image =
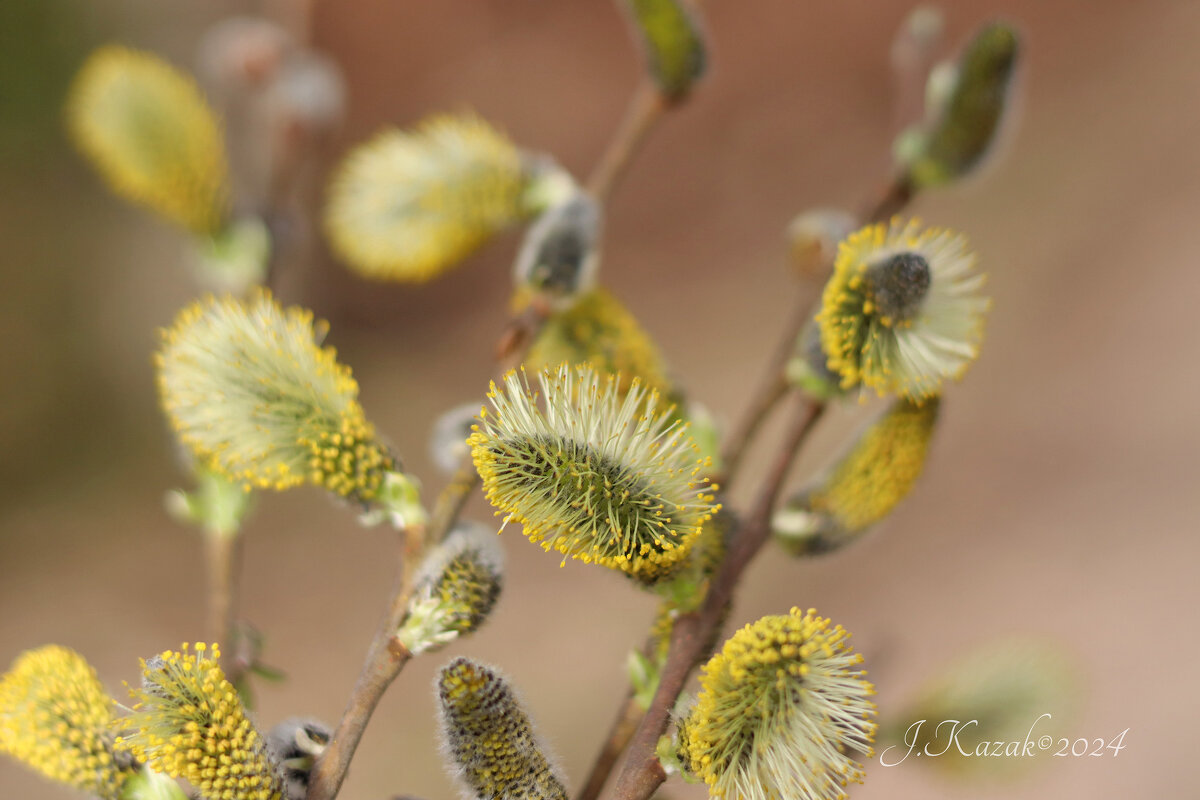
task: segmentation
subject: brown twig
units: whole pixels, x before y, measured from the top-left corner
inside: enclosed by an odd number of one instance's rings
[[[608,777],[619,758],[630,742],[645,712],[636,701],[634,690],[630,687],[618,713],[614,720],[600,752],[595,761],[576,800],[597,800]]]
[[[810,399],[799,398],[784,439],[751,512],[743,520],[732,540],[729,552],[714,579],[702,607],[696,612],[681,615],[675,620],[667,659],[660,676],[659,686],[629,746],[629,752],[611,795],[614,800],[646,800],[667,778],[655,754],[658,739],[666,728],[671,709],[692,671],[706,655],[716,629],[722,624],[726,607],[744,570],[769,536],[771,514],[784,480],[798,450],[824,409],[824,404]]]
[[[629,165],[634,154],[667,106],[658,88],[651,82],[647,80],[635,91],[625,115],[612,139],[590,176],[587,185],[588,190],[601,204],[606,201],[616,183]]]
[[[233,631],[235,620],[236,594],[236,577],[240,560],[241,536],[236,533],[210,532],[206,531],[203,536],[208,583],[208,609],[207,630],[210,641],[220,643],[233,656]]]

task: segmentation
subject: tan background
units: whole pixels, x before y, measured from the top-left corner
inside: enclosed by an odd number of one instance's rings
[[[995,307],[982,360],[950,394],[930,465],[916,493],[869,542],[829,559],[799,564],[768,550],[748,575],[734,621],[812,604],[846,625],[871,660],[885,712],[950,656],[1003,634],[1030,634],[1063,643],[1080,667],[1087,702],[1068,734],[1106,738],[1131,727],[1120,757],[1058,759],[1018,782],[989,787],[950,781],[915,762],[887,770],[874,761],[855,798],[1077,798],[1178,796],[1194,753],[1196,634],[1197,406],[1200,174],[1200,6],[1192,2],[955,2],[949,14],[951,42],[995,14],[1020,22],[1029,42],[1021,120],[1002,161],[970,184],[921,199],[922,217],[968,232],[990,274]],[[80,649],[114,690],[135,677],[136,658],[202,635],[199,543],[163,514],[162,493],[181,482],[155,400],[149,359],[155,333],[194,292],[176,232],[109,196],[61,140],[57,112],[66,78],[93,44],[115,39],[190,64],[200,29],[249,3],[5,0],[0,16],[0,234],[4,291],[0,295],[0,663],[47,641]],[[653,332],[690,390],[724,420],[735,418],[793,298],[780,235],[791,214],[813,205],[858,205],[886,174],[890,119],[886,46],[908,3],[712,2],[708,22],[713,44],[713,73],[691,103],[658,128],[611,202],[604,278]],[[613,128],[640,70],[620,17],[608,2],[342,0],[315,4],[314,39],[345,64],[351,113],[331,157],[387,122],[409,123],[430,110],[475,108],[527,147],[552,151],[576,174],[586,174]],[[430,686],[436,667],[459,652],[502,665],[518,685],[577,787],[621,693],[623,653],[645,628],[654,604],[613,575],[544,555],[514,532],[505,535],[512,581],[494,619],[480,635],[413,664],[385,699],[362,747],[344,796],[368,799],[404,792],[434,800],[454,796],[436,757]],[[332,340],[360,379],[365,408],[434,490],[441,484],[425,458],[425,433],[439,410],[481,394],[504,313],[508,269],[518,237],[507,235],[437,284],[420,288],[367,286],[321,253],[307,266],[285,265],[280,294],[332,320]],[[312,490],[264,498],[248,529],[243,610],[269,634],[268,659],[289,671],[288,684],[260,692],[263,722],[302,712],[336,720],[389,587],[391,543]],[[69,797],[6,760],[0,763],[0,793],[13,797]],[[805,463],[811,469],[837,440],[826,430]],[[703,795],[672,783],[671,795]]]

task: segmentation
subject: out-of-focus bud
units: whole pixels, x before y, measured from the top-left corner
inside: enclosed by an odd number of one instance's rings
[[[477,402],[460,405],[445,412],[435,421],[431,434],[429,450],[431,458],[440,471],[448,475],[454,475],[470,455],[470,448],[466,440],[470,436],[481,405]]]
[[[707,65],[706,43],[695,10],[684,0],[627,0],[630,14],[643,46],[648,70],[663,96],[667,101],[678,101],[687,95],[695,81],[703,75]]]
[[[860,226],[857,218],[849,212],[838,209],[811,209],[795,216],[786,230],[791,264],[800,277],[817,282],[824,282],[831,272],[837,252],[838,244]]]
[[[465,658],[457,658],[442,669],[436,685],[447,766],[452,775],[460,781],[469,797],[535,800],[568,800],[563,781],[551,764],[529,718],[512,690],[493,669]]]
[[[310,773],[316,761],[324,752],[332,737],[332,729],[319,720],[308,718],[290,718],[278,724],[267,734],[267,748],[273,760],[283,771],[287,792],[285,800],[304,800],[307,793]]]
[[[570,305],[580,295],[594,287],[599,265],[599,250],[603,212],[595,201],[587,192],[579,191],[564,202],[548,209],[532,224],[527,232],[514,264],[513,279],[518,290],[530,290],[550,303],[552,307],[562,308]]]
[[[477,523],[459,523],[449,536],[427,554],[416,577],[406,616],[395,638],[415,655],[436,650],[461,636],[476,631],[488,617],[499,597],[503,584],[503,554],[495,533]]]
[[[918,759],[934,768],[965,778],[1013,777],[1033,766],[1053,760],[1053,750],[1038,742],[1057,743],[1077,716],[1081,698],[1081,676],[1063,648],[1051,642],[1032,639],[1006,639],[986,643],[948,664],[920,688],[899,714],[883,722],[880,741],[888,746],[880,754],[881,763],[895,764],[911,752],[939,753],[939,757]],[[993,757],[996,742],[1021,750],[1003,753],[1009,757]],[[938,725],[947,720],[956,720],[953,744],[949,740],[951,724]]]
[[[887,516],[910,491],[921,474],[938,415],[939,399],[932,398],[919,405],[904,399],[896,400],[880,418],[867,427],[837,464],[811,486],[794,496],[774,515],[772,525],[776,539],[788,550],[798,555],[828,552],[856,540],[874,524]]]
[[[295,47],[294,39],[282,26],[268,19],[241,16],[224,19],[206,31],[200,41],[198,62],[201,76],[221,91],[237,91],[244,87],[264,85],[274,78],[277,71]]]
[[[897,143],[897,156],[913,188],[917,190],[946,184],[969,173],[989,152],[1011,99],[1009,90],[1018,61],[1020,43],[1016,30],[1003,23],[991,23],[983,28],[967,46],[957,64],[951,86],[944,71],[936,70],[931,77],[930,99],[935,105],[927,108],[927,118],[932,121],[921,131],[907,131]]]
[[[345,108],[345,86],[340,70],[331,59],[313,52],[304,51],[296,54],[284,64],[277,78],[268,89],[267,102],[278,123],[290,129],[297,128],[311,136],[334,129],[341,122]]]
[[[208,535],[219,537],[232,537],[238,534],[242,521],[252,508],[254,493],[246,491],[241,482],[227,478],[217,472],[199,465],[193,465],[193,473],[196,486],[191,492],[180,489],[171,491],[166,497],[166,507],[170,515],[178,522],[199,526]]]

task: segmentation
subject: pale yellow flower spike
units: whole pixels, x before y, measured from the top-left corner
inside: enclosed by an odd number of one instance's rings
[[[114,705],[93,670],[81,656],[66,648],[52,645],[21,654],[9,672],[0,679],[0,751],[26,764],[46,777],[108,800],[119,797],[125,780],[136,773],[113,757],[111,725],[114,715]]]
[[[220,655],[217,645],[209,652],[205,644],[196,644],[194,654],[185,643],[180,651],[168,651],[143,662],[142,688],[130,690],[135,702],[134,713],[128,720],[132,734],[117,739],[117,748],[126,749],[153,770],[187,781],[207,800],[284,800],[282,772],[269,758],[265,740],[247,718],[237,691],[226,679],[218,664]]]
[[[154,55],[117,46],[106,46],[93,53],[75,78],[66,105],[68,126],[75,142],[118,195],[145,206],[197,234],[212,235],[221,230],[227,213],[228,174],[222,128],[194,81]]]
[[[337,362],[334,349],[320,346],[326,326],[314,322],[312,312],[297,307],[281,308],[267,291],[258,291],[248,300],[206,298],[181,311],[172,327],[163,333],[163,344],[155,359],[161,403],[179,437],[206,466],[227,477],[254,487],[281,490],[304,483],[319,485],[339,495],[367,501],[375,497],[395,460],[379,442],[357,399],[358,386],[347,367]]]
[[[355,271],[368,278],[408,282],[425,282],[458,263],[494,234],[524,216],[527,178],[519,152],[505,136],[474,115],[428,117],[412,131],[388,130],[351,152],[334,177],[324,221],[333,249]]]

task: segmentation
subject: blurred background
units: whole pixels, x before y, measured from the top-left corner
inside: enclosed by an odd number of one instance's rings
[[[1177,673],[1200,658],[1191,611],[1200,599],[1195,579],[1200,328],[1186,322],[1200,295],[1200,60],[1200,5],[1184,0],[1062,2],[1017,1],[948,3],[947,42],[956,46],[982,21],[1003,16],[1027,35],[1019,116],[994,163],[968,183],[921,197],[913,210],[926,220],[966,232],[980,255],[995,299],[983,355],[962,385],[950,388],[927,470],[914,494],[864,543],[827,558],[798,562],[769,547],[748,574],[730,625],[809,605],[851,629],[877,684],[884,718],[955,656],[1001,637],[1028,636],[1061,646],[1075,666],[1080,703],[1063,736],[1110,739],[1129,727],[1119,756],[1047,759],[1037,769],[999,781],[961,780],[914,760],[886,769],[874,758],[854,798],[1085,798],[1178,795],[1200,693]],[[64,139],[60,113],[67,82],[92,47],[111,41],[154,51],[190,70],[204,29],[231,14],[264,13],[284,21],[344,69],[348,114],[298,191],[310,211],[319,206],[327,169],[347,148],[387,124],[409,125],[430,111],[474,109],[528,148],[550,152],[582,179],[598,158],[643,70],[615,4],[493,0],[295,2],[7,0],[0,4],[0,336],[0,665],[41,643],[64,643],[86,655],[112,690],[136,679],[137,658],[204,636],[200,538],[166,517],[163,493],[184,483],[156,400],[150,359],[157,333],[196,292],[181,234],[110,194]],[[788,270],[783,232],[792,215],[811,206],[860,207],[886,179],[895,124],[887,48],[911,3],[710,2],[706,14],[713,68],[687,105],[663,118],[610,203],[602,278],[654,334],[680,379],[724,423],[736,420],[801,288]],[[492,621],[477,635],[411,664],[386,697],[368,731],[342,796],[368,799],[403,793],[434,800],[455,796],[437,755],[431,684],[436,668],[458,653],[501,665],[523,693],[575,788],[581,784],[623,692],[625,654],[649,625],[655,602],[612,573],[548,556],[513,531],[505,535],[510,585]],[[310,230],[311,247],[282,262],[277,294],[331,321],[331,341],[360,381],[364,408],[434,495],[442,481],[427,458],[427,432],[441,410],[482,396],[506,313],[516,232],[504,235],[438,282],[420,287],[368,284],[342,268]],[[298,712],[336,723],[392,583],[393,539],[383,530],[366,530],[318,490],[264,496],[246,530],[241,611],[268,635],[266,660],[288,671],[286,684],[261,687],[259,717],[266,726]],[[9,760],[0,761],[0,794],[16,797],[70,797]],[[835,414],[802,458],[794,483],[825,461],[848,423]],[[671,782],[667,796],[704,797],[702,788]],[[470,516],[491,518],[479,496]]]

